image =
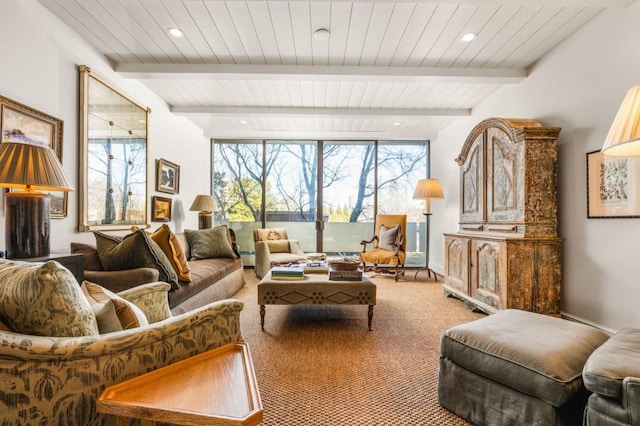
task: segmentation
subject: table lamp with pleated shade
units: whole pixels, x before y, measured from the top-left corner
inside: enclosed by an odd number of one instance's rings
[[[216,204],[212,195],[207,195],[201,194],[197,195],[190,208],[190,211],[199,211],[198,217],[199,221],[199,229],[207,229],[212,227],[212,212],[218,211]]]
[[[50,252],[50,195],[44,191],[73,191],[72,186],[53,150],[45,146],[32,144],[12,142],[0,143],[0,187],[15,189],[16,191],[5,193],[5,248],[7,258],[19,259],[48,256]]]

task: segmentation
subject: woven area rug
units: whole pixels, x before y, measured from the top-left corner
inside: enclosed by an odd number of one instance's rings
[[[368,274],[377,285],[377,304],[374,310],[372,331],[367,330],[367,306],[300,305],[296,306],[272,305],[266,307],[265,332],[261,331],[256,285],[258,281],[252,269],[245,272],[248,284],[233,297],[246,302],[241,317],[242,334],[251,351],[264,409],[264,425],[376,425],[465,425],[469,424],[437,404],[437,383],[440,334],[448,327],[483,317],[466,309],[461,301],[444,296],[441,284],[421,278],[414,282],[412,272],[396,283],[392,277],[376,274]]]

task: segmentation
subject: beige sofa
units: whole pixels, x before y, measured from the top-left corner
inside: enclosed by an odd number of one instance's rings
[[[245,283],[243,264],[235,243],[235,234],[229,230],[236,258],[212,258],[188,261],[192,279],[191,283],[181,283],[179,288],[172,288],[168,293],[170,310],[174,315],[181,314],[200,307],[212,302],[232,297]],[[95,245],[73,242],[70,246],[71,253],[84,254],[84,276],[85,280],[96,283],[115,292],[123,291],[134,286],[159,280],[159,270],[149,267],[121,270],[112,270],[106,271],[101,262]],[[191,247],[184,233],[177,233],[176,236],[187,258],[191,260]]]
[[[167,301],[168,283],[150,283],[119,293],[122,298],[135,304],[148,319],[149,324],[104,334],[99,331],[73,332],[79,328],[68,325],[82,317],[96,329],[97,314],[92,309],[72,274],[54,261],[41,264],[0,260],[0,423],[4,425],[115,425],[114,417],[96,413],[95,401],[106,387],[226,344],[242,341],[239,319],[243,305],[241,301],[231,299],[215,302],[181,315],[171,316]],[[37,330],[28,334],[24,328],[34,326]],[[29,277],[17,278],[26,269]],[[14,285],[19,281],[23,282],[22,289]],[[84,314],[79,316],[76,311],[81,311],[85,306]],[[71,335],[77,337],[51,337]]]

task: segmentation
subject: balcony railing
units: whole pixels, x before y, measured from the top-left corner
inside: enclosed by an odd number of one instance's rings
[[[361,252],[363,248],[359,241],[371,239],[374,234],[374,226],[373,222],[363,223],[359,222],[353,223],[332,223],[326,222],[323,233],[323,251],[330,255],[348,255]],[[424,267],[426,258],[425,249],[425,222],[408,222],[406,235],[407,239],[406,245],[407,255],[405,267]],[[290,239],[298,240],[305,252],[316,252],[316,239],[315,222],[268,222],[268,228],[285,228]],[[222,222],[235,231],[237,240],[244,264],[249,267],[254,265],[254,253],[253,230],[260,228],[259,224],[252,222]]]

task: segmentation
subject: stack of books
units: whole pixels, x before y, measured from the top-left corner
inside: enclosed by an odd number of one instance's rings
[[[349,270],[337,270],[329,267],[329,280],[338,281],[362,281],[362,276],[363,274],[361,269]]]
[[[304,272],[307,273],[324,273],[326,274],[329,270],[328,264],[325,262],[307,262],[304,266]]]
[[[276,266],[271,268],[271,278],[275,280],[302,280],[304,277],[304,268],[301,266]]]

